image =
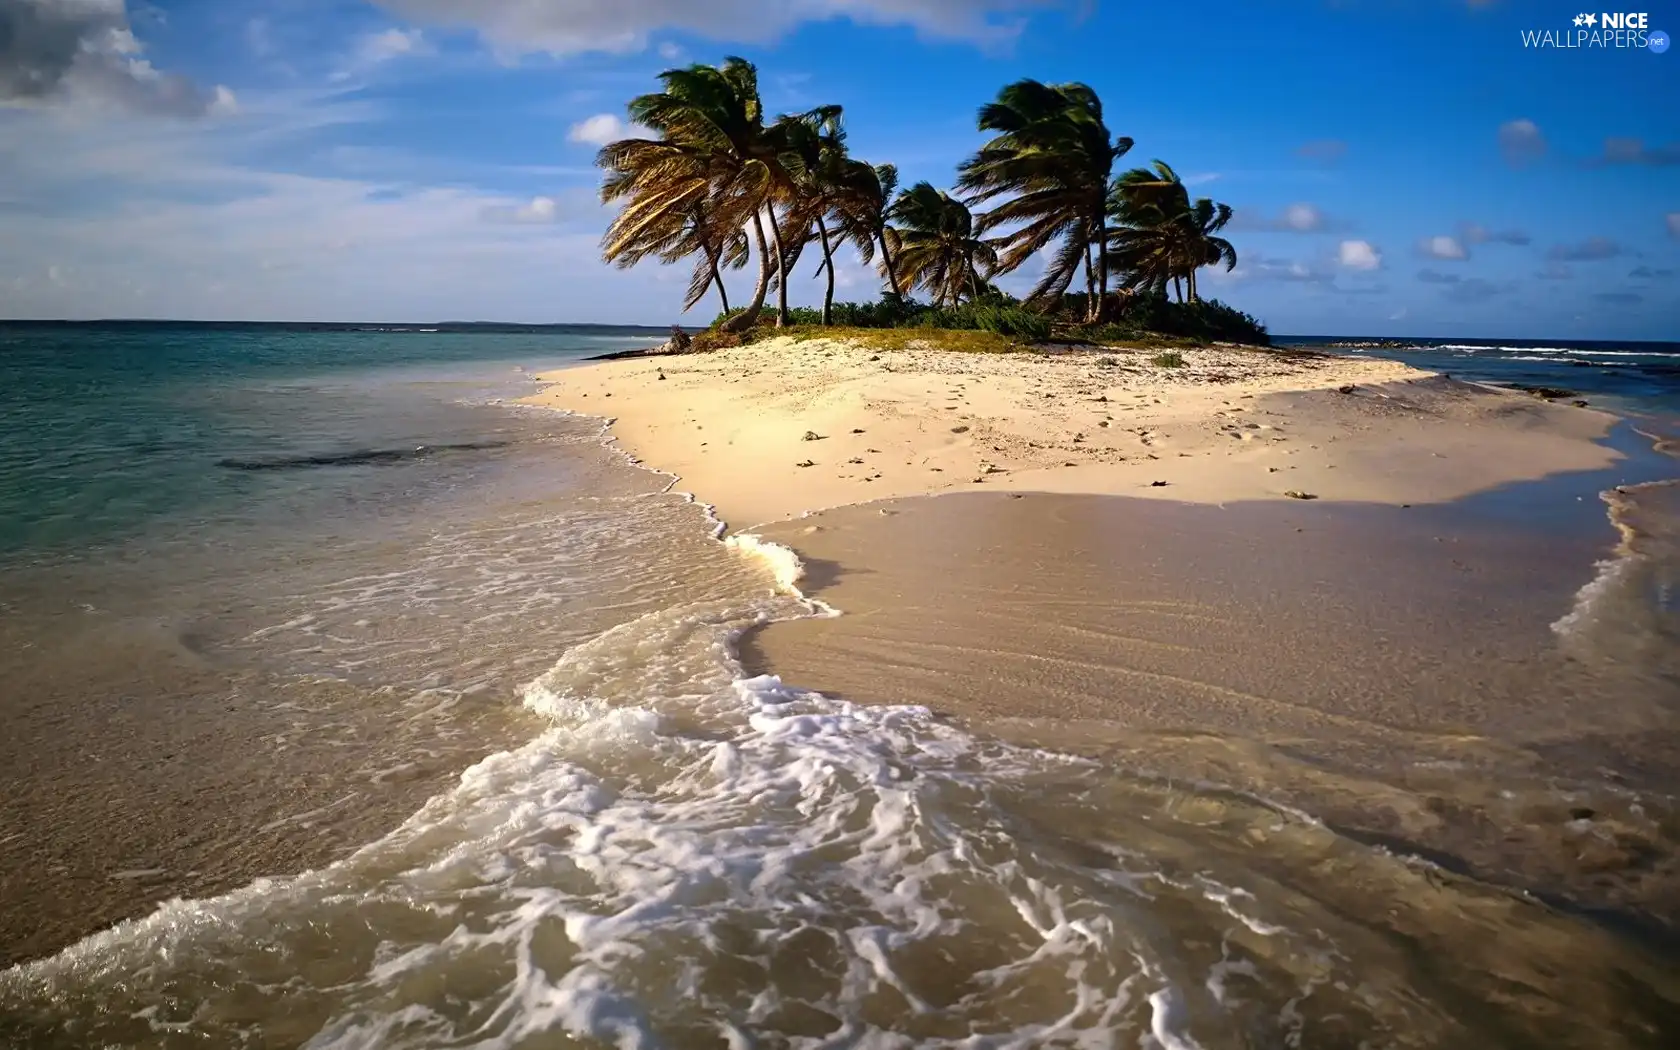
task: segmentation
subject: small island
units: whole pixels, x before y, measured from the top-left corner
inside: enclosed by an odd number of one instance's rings
[[[1164,161],[1116,172],[1134,141],[1110,131],[1097,93],[1084,84],[1011,83],[979,111],[978,128],[994,136],[957,168],[953,193],[924,180],[902,190],[894,164],[872,164],[849,154],[842,105],[825,105],[765,121],[755,66],[733,56],[717,66],[698,64],[660,74],[662,89],[629,102],[629,119],[654,135],[609,142],[596,159],[606,173],[601,198],[620,207],[601,244],[604,260],[624,269],[647,260],[692,264],[684,311],[715,291],[721,311],[707,331],[666,349],[705,350],[751,342],[775,291],[771,325],[778,330],[806,326],[986,333],[976,344],[994,350],[1055,342],[1113,346],[1145,339],[1268,345],[1267,329],[1253,317],[1198,294],[1197,272],[1208,265],[1237,266],[1237,249],[1221,234],[1234,215],[1229,205],[1191,196],[1178,173]],[[882,292],[874,302],[835,303],[835,255],[846,244],[881,276]],[[825,284],[821,308],[790,308],[788,286],[809,254]],[[751,301],[732,308],[723,275],[757,262]],[[1023,298],[1010,295],[995,283],[1037,258],[1044,273]],[[1084,291],[1069,292],[1078,277]]]

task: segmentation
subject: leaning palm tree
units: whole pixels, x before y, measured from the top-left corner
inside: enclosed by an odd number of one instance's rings
[[[1102,103],[1094,91],[1084,84],[1047,85],[1029,78],[1010,85],[979,111],[978,129],[999,133],[960,167],[958,185],[976,203],[1007,197],[980,218],[982,232],[1011,226],[999,264],[1000,272],[1012,271],[1049,245],[1060,241],[1042,278],[1028,296],[1029,303],[1062,296],[1083,262],[1089,303],[1087,320],[1098,320],[1108,284],[1104,252],[1110,179],[1115,161],[1131,149],[1132,139],[1112,136],[1103,118]]]
[[[1197,271],[1203,266],[1215,266],[1223,263],[1228,273],[1236,267],[1238,260],[1236,250],[1229,240],[1216,235],[1231,221],[1234,212],[1229,206],[1206,198],[1199,198],[1185,218],[1194,233],[1193,240],[1200,253],[1189,257],[1192,264],[1186,272],[1188,296],[1191,302],[1198,301]]]
[[[839,180],[836,208],[840,236],[851,243],[865,266],[874,263],[877,244],[880,251],[880,273],[886,280],[889,293],[895,297],[902,294],[898,279],[894,245],[898,243],[898,233],[888,220],[899,178],[897,168],[890,164],[873,166],[861,160],[851,160],[847,164]]]
[[[643,168],[613,171],[604,182],[602,194],[607,201],[622,200],[625,205],[602,238],[603,258],[622,269],[631,267],[652,256],[669,265],[697,255],[682,309],[688,311],[715,285],[724,313],[730,308],[722,270],[743,268],[750,254],[745,230],[710,196],[710,182],[702,169],[685,171],[685,164],[669,159],[657,181],[637,179]]]
[[[1217,235],[1232,218],[1231,208],[1204,198],[1191,202],[1187,189],[1171,166],[1157,159],[1150,168],[1131,169],[1116,180],[1110,199],[1109,213],[1114,229],[1109,241],[1109,263],[1125,273],[1125,287],[1164,295],[1170,285],[1182,300],[1196,301],[1196,271],[1203,266],[1224,263],[1228,270],[1236,267],[1237,255],[1229,241]]]
[[[829,219],[835,217],[851,162],[847,157],[841,107],[831,105],[779,119],[775,128],[783,137],[793,191],[785,209],[783,227],[794,236],[808,242],[810,231],[814,229],[823,256],[817,273],[826,273],[827,284],[821,318],[823,325],[831,324],[835,281],[833,254],[836,244],[829,227]]]
[[[765,125],[755,66],[743,59],[730,57],[720,66],[696,65],[659,74],[663,90],[637,97],[629,104],[630,119],[657,132],[658,139],[625,139],[602,148],[596,162],[609,172],[601,194],[604,201],[624,200],[603,251],[610,255],[647,236],[646,228],[670,223],[703,199],[719,228],[752,229],[761,264],[752,302],[725,325],[734,331],[752,326],[762,311],[772,277],[786,261],[773,208],[790,191],[780,143]],[[786,309],[779,312],[778,323],[786,323]],[[771,245],[765,244],[768,224]]]
[[[993,245],[979,236],[973,216],[965,203],[923,181],[898,194],[888,216],[900,229],[900,249],[896,261],[907,288],[924,288],[939,306],[955,306],[964,295],[975,299],[990,276],[998,270],[998,254]]]

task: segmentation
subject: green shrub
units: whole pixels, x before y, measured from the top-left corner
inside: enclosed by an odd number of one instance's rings
[[[1269,346],[1270,340],[1265,326],[1252,316],[1215,300],[1201,300],[1189,303],[1174,302],[1159,296],[1143,296],[1130,301],[1120,320],[1121,325],[1136,330],[1208,341],[1224,341]]]
[[[690,352],[701,352],[741,346],[745,341],[740,333],[725,331],[715,327],[691,337]]]
[[[916,321],[918,327],[987,331],[1028,342],[1044,341],[1050,337],[1052,330],[1049,320],[1038,314],[1011,303],[983,300],[950,308],[927,308]]]
[[[1157,367],[1168,368],[1175,368],[1182,367],[1186,364],[1183,355],[1175,350],[1158,354],[1151,360]]]

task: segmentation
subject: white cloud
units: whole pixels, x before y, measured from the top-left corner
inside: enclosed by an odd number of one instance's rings
[[[474,29],[497,50],[513,55],[536,53],[567,55],[593,51],[624,53],[646,49],[651,33],[663,29],[687,32],[710,39],[758,43],[772,42],[800,23],[843,17],[867,24],[912,26],[927,36],[990,45],[1006,44],[1018,35],[1023,13],[1029,9],[1062,5],[1062,0],[705,0],[376,0],[394,14],[421,23]]]
[[[1420,242],[1419,249],[1421,253],[1431,258],[1443,260],[1461,261],[1468,258],[1468,252],[1463,244],[1454,237],[1442,235],[1425,238]]]
[[[651,131],[644,127],[624,121],[609,112],[592,116],[571,126],[568,133],[568,139],[573,142],[601,146],[620,139],[638,137],[652,137]]]
[[[357,60],[364,65],[375,65],[401,57],[428,54],[433,49],[420,30],[392,28],[364,37],[357,49]]]
[[[1362,240],[1345,240],[1340,243],[1337,257],[1340,264],[1346,268],[1363,271],[1376,270],[1382,266],[1381,252],[1369,242]]]
[[[489,205],[480,213],[485,221],[531,225],[547,225],[592,214],[598,216],[602,214],[593,191],[578,191],[570,196],[564,205],[554,197],[543,195],[535,196],[525,203],[517,205],[503,204]]]
[[[1547,144],[1537,125],[1530,119],[1515,119],[1502,124],[1497,132],[1500,150],[1509,164],[1519,165],[1539,159],[1547,151]]]
[[[208,95],[187,78],[158,70],[144,56],[144,47],[131,30],[125,0],[0,0],[0,106],[37,106],[68,103],[96,107],[116,107],[133,112],[193,118],[213,112],[226,89]]]
[[[1323,233],[1345,228],[1346,224],[1333,219],[1312,203],[1298,202],[1287,206],[1274,218],[1247,211],[1238,211],[1235,221],[1240,228],[1285,233]]]
[[[230,116],[237,115],[240,111],[240,105],[237,97],[233,91],[224,86],[218,85],[213,91],[207,112],[213,116]]]
[[[1283,213],[1282,224],[1292,230],[1307,232],[1320,228],[1323,224],[1323,214],[1312,205],[1296,203],[1287,207]]]
[[[666,61],[677,62],[684,59],[685,53],[681,47],[673,42],[668,41],[660,44],[657,50],[660,57]]]

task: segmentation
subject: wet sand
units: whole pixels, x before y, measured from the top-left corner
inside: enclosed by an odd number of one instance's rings
[[[802,553],[809,593],[845,611],[839,618],[774,624],[744,640],[748,666],[864,703],[920,703],[971,727],[1017,741],[1109,759],[1120,766],[1169,779],[1223,784],[1306,810],[1342,833],[1588,913],[1672,948],[1680,945],[1680,650],[1655,642],[1631,658],[1619,620],[1639,613],[1603,608],[1566,643],[1555,630],[1614,543],[1609,529],[1521,528],[1457,510],[1269,502],[1212,507],[1105,496],[956,494],[842,508],[759,530]]]

